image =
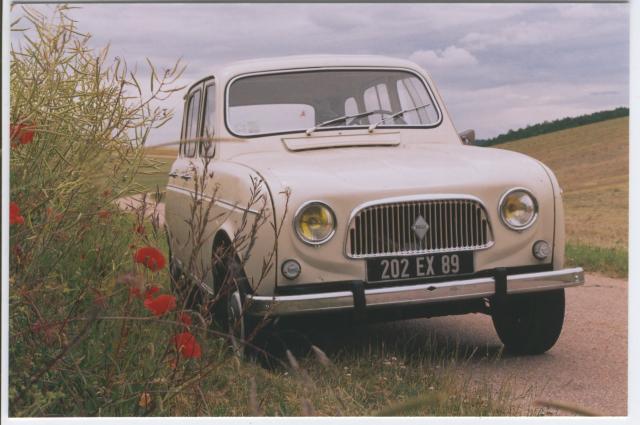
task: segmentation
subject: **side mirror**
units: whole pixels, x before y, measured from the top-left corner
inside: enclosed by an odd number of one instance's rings
[[[459,133],[459,136],[464,144],[467,145],[473,145],[475,142],[475,131],[471,129],[469,129]]]

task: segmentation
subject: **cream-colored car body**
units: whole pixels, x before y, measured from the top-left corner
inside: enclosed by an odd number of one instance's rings
[[[353,213],[362,205],[393,199],[405,199],[474,197],[484,206],[495,242],[489,247],[474,252],[475,272],[547,264],[548,270],[561,271],[564,263],[564,221],[560,187],[551,170],[535,159],[507,150],[464,145],[429,74],[410,61],[372,56],[310,56],[239,62],[222,68],[190,89],[190,93],[211,83],[215,84],[215,154],[205,171],[198,156],[190,158],[181,153],[173,165],[166,194],[166,218],[172,254],[184,269],[194,250],[187,221],[195,202],[211,206],[210,217],[216,218],[207,225],[206,238],[190,267],[191,277],[207,290],[212,291],[211,261],[215,238],[223,234],[232,241],[244,218],[255,219],[258,205],[246,209],[251,187],[251,177],[257,177],[264,185],[264,204],[269,217],[268,222],[257,231],[255,244],[245,262],[244,269],[256,298],[267,299],[276,295],[282,288],[334,282],[362,281],[366,279],[366,259],[349,258],[346,251],[349,224]],[[227,88],[234,79],[245,75],[310,69],[383,69],[406,70],[416,74],[426,83],[438,111],[440,123],[429,128],[392,128],[381,126],[371,132],[366,128],[330,128],[308,134],[301,132],[242,138],[233,135],[225,122]],[[293,225],[294,213],[308,201],[322,201],[334,210],[337,223],[334,236],[322,245],[309,245],[298,238]],[[513,188],[525,188],[538,200],[538,216],[532,227],[516,232],[503,224],[499,214],[501,196]],[[301,264],[301,274],[291,281],[282,275],[281,266],[286,259],[294,259]],[[553,252],[546,260],[539,260],[532,254],[532,245],[539,240],[549,241]],[[203,195],[194,196],[195,182],[204,172],[207,176]],[[582,271],[574,268],[569,283],[557,287],[563,287],[581,283]],[[270,272],[261,278],[263,263],[272,260]],[[276,242],[273,229],[283,220],[281,234]],[[247,253],[239,252],[241,259]]]

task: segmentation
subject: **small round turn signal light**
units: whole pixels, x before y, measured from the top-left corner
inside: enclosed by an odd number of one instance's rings
[[[281,267],[281,271],[284,277],[291,280],[296,279],[300,275],[301,271],[301,267],[298,261],[290,259],[283,262]]]
[[[537,259],[542,260],[546,259],[551,253],[551,248],[548,242],[542,240],[538,240],[540,241],[535,242],[532,250],[533,254]]]

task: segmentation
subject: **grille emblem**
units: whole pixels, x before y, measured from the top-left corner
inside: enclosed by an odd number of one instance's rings
[[[420,215],[411,227],[411,228],[419,239],[423,239],[426,235],[430,228],[429,224],[428,224],[424,218]]]

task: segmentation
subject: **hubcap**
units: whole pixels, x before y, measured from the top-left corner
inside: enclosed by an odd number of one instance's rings
[[[234,353],[239,356],[242,356],[244,344],[245,333],[241,299],[239,291],[237,290],[230,294],[227,304],[227,312],[228,324],[227,328]]]

